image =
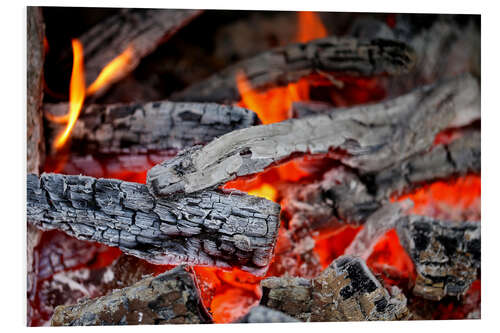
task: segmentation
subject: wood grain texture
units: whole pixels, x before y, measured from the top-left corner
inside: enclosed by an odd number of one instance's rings
[[[238,267],[255,274],[265,273],[273,253],[279,226],[280,205],[265,199],[251,196],[237,191],[229,192],[204,191],[195,195],[188,195],[168,200],[155,198],[148,191],[146,185],[111,179],[99,179],[82,176],[69,176],[57,174],[44,174],[40,177],[30,174],[28,178],[28,192],[27,213],[28,221],[45,230],[59,229],[79,239],[95,241],[111,246],[117,246],[124,252],[157,264],[173,264],[186,263],[196,265],[218,266],[223,268]]]
[[[365,41],[352,38],[343,38],[330,37],[303,43],[293,44],[267,51],[249,59],[237,63],[184,90],[171,96],[171,100],[201,102],[238,102],[241,97],[236,84],[236,74],[242,72],[246,75],[252,87],[259,90],[277,86],[286,85],[308,75],[321,72],[336,73],[359,76],[370,76],[382,74],[396,75],[410,70],[415,60],[413,50],[404,43],[381,39],[377,39]]]
[[[74,144],[91,152],[108,153],[145,153],[153,151],[172,150],[179,150],[199,144],[205,144],[218,137],[234,130],[250,127],[259,123],[257,115],[249,110],[235,106],[228,106],[210,103],[176,103],[165,101],[159,101],[141,104],[90,105],[84,108],[71,134],[71,139]],[[44,104],[44,110],[47,115],[60,116],[68,113],[68,103]],[[54,142],[60,131],[64,130],[65,124],[60,124],[48,121],[47,125],[51,130],[47,139],[50,144]]]
[[[357,169],[361,175],[376,172],[397,164],[413,155],[427,150],[432,146],[436,134],[449,127],[460,127],[480,118],[480,96],[478,82],[470,76],[466,75],[460,77],[417,89],[409,94],[381,103],[353,107],[326,114],[300,119],[292,119],[278,123],[251,127],[226,134],[204,146],[185,150],[172,159],[153,167],[148,173],[147,182],[151,192],[158,196],[167,196],[178,192],[191,193],[218,186],[237,177],[256,173],[295,154],[307,153],[315,154],[338,150],[342,152],[339,158],[340,162],[349,167]]]

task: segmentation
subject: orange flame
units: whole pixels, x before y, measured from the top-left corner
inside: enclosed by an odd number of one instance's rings
[[[298,24],[299,28],[296,39],[300,42],[307,42],[314,39],[326,37],[328,33],[321,20],[318,14],[314,12],[298,12]]]
[[[73,38],[72,42],[73,54],[74,54],[73,61],[73,66],[70,84],[70,91],[69,112],[67,116],[67,124],[65,129],[57,138],[54,145],[57,150],[64,145],[72,130],[77,120],[82,106],[85,99],[85,76],[84,69],[83,48],[79,40]]]
[[[133,60],[134,49],[131,45],[128,48],[104,67],[94,82],[88,87],[87,91],[87,95],[93,95],[103,87],[107,86],[113,83],[118,80],[123,72],[122,69],[129,66]]]

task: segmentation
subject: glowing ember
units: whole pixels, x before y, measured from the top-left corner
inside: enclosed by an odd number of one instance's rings
[[[328,34],[326,29],[322,23],[320,18],[318,14],[314,12],[298,12],[298,25],[299,29],[297,35],[296,40],[300,42],[307,42],[314,39],[326,37]]]
[[[249,191],[248,194],[256,196],[265,198],[272,201],[276,201],[277,194],[277,190],[269,184],[264,183],[266,184],[263,184],[259,187]]]
[[[92,95],[94,94],[104,87],[109,85],[117,81],[121,77],[122,69],[131,65],[133,58],[134,50],[132,46],[129,46],[124,52],[115,58],[108,64],[105,66],[96,79],[87,89],[87,95]]]
[[[56,149],[61,148],[67,140],[78,118],[82,106],[85,99],[85,76],[84,69],[83,48],[81,44],[77,39],[72,39],[73,55],[73,66],[70,84],[70,91],[69,112],[67,116],[67,125],[65,129],[57,138],[54,145]]]

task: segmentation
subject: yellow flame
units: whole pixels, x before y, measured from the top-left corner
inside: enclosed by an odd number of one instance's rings
[[[85,76],[84,69],[83,48],[79,40],[73,38],[72,42],[73,54],[73,66],[70,84],[70,93],[69,110],[66,128],[58,137],[55,142],[55,148],[59,149],[64,145],[70,134],[77,120],[85,98]]]
[[[95,93],[100,89],[108,84],[112,83],[118,79],[122,72],[122,68],[129,66],[133,59],[134,50],[132,46],[129,46],[127,49],[105,66],[99,74],[95,81],[88,87],[87,91],[87,95],[91,95]]]
[[[249,191],[248,194],[251,195],[260,197],[265,198],[272,201],[276,201],[277,195],[277,190],[272,186],[270,184],[264,183],[259,187]]]

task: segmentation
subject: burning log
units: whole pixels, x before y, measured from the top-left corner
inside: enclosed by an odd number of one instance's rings
[[[136,68],[142,58],[154,51],[158,45],[167,40],[181,28],[202,12],[198,10],[134,9],[123,9],[118,13],[99,23],[79,37],[84,49],[85,68],[87,85],[95,81],[102,69],[113,60],[121,56],[120,69],[105,80],[100,80],[99,93],[103,93],[109,86],[124,77]],[[92,93],[97,92],[89,88]]]
[[[440,221],[431,218],[419,216],[409,216],[398,222],[397,232],[402,244],[410,255],[416,267],[417,277],[413,293],[426,299],[438,301],[447,295],[458,296],[465,294],[472,282],[476,281],[480,269],[481,249],[480,222],[463,222],[459,223]]]
[[[228,106],[213,104],[189,103],[175,103],[163,101],[139,104],[89,105],[84,109],[75,126],[71,135],[73,141],[81,143],[87,149],[103,153],[142,153],[150,151],[158,151],[174,149],[178,150],[198,144],[204,144],[228,132],[258,124],[258,117],[252,112],[246,109],[234,106]],[[49,116],[60,116],[66,114],[68,107],[67,103],[44,105],[45,112]],[[47,139],[51,145],[57,134],[63,130],[65,125],[49,121],[48,126],[52,129],[52,135]]]
[[[326,153],[335,149],[340,149],[339,159],[342,163],[358,170],[362,174],[373,173],[397,164],[413,155],[428,150],[432,145],[436,134],[447,128],[462,126],[480,118],[479,88],[475,79],[470,76],[462,76],[455,79],[420,88],[409,94],[382,103],[354,107],[327,114],[258,126],[231,132],[215,140],[203,147],[194,147],[181,152],[173,159],[164,162],[152,168],[148,173],[148,186],[154,195],[165,196],[178,192],[190,193],[217,186],[234,178],[259,172],[265,168],[300,153]]]
[[[243,317],[236,321],[236,323],[273,323],[294,322],[298,322],[300,321],[282,312],[271,309],[264,306],[259,306],[254,307]]]
[[[110,179],[98,179],[82,176],[69,176],[57,174],[44,174],[40,177],[30,174],[28,180],[27,218],[40,229],[59,229],[79,239],[95,241],[111,246],[117,246],[124,252],[157,264],[175,264],[184,263],[225,267],[239,267],[255,274],[263,274],[267,270],[277,238],[280,208],[277,204],[262,198],[250,196],[237,191],[226,193],[208,191],[173,199],[159,199],[152,196],[145,185]]]
[[[322,39],[318,39],[310,42],[293,44],[271,50],[260,54],[252,58],[239,62],[208,78],[187,88],[183,91],[172,95],[171,100],[206,102],[238,102],[241,98],[236,82],[237,73],[243,72],[248,79],[252,87],[259,90],[288,84],[313,73],[338,73],[361,76],[369,76],[383,74],[399,74],[407,71],[414,65],[414,51],[404,43],[380,39],[365,41],[354,39],[329,37]]]
[[[337,259],[317,277],[311,280],[302,278],[280,277],[282,278],[272,277],[262,281],[263,293],[261,304],[281,311],[303,321],[350,321],[373,320],[396,320],[407,319],[409,314],[406,305],[406,299],[397,287],[393,287],[390,294],[381,284],[371,272],[364,261],[358,258],[349,256],[342,256]]]
[[[123,324],[127,325],[152,324],[191,324],[210,323],[212,320],[204,308],[191,273],[187,272],[185,266],[180,266],[155,277],[146,278],[129,287],[118,290],[107,296],[89,300],[75,305],[57,307],[51,321],[51,326],[80,326],[113,325]]]

